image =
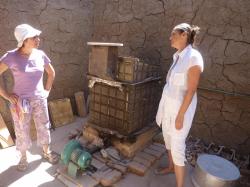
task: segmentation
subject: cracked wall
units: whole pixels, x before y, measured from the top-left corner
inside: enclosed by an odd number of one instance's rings
[[[202,30],[198,39],[198,47],[203,55],[205,62],[205,69],[201,79],[200,87],[205,89],[199,89],[199,103],[197,112],[192,130],[193,135],[200,137],[209,142],[212,141],[219,144],[223,144],[237,149],[243,153],[249,153],[250,147],[250,127],[249,123],[250,119],[250,65],[249,61],[250,57],[250,21],[249,17],[250,5],[250,1],[236,0],[211,0],[209,1],[201,0],[107,0],[101,1],[95,0],[95,9],[93,23],[93,40],[107,42],[119,42],[124,43],[124,47],[119,49],[121,55],[126,56],[130,55],[139,57],[150,63],[161,65],[163,77],[165,76],[170,64],[174,50],[170,48],[169,41],[169,35],[173,27],[177,24],[182,22],[186,22],[200,26]],[[235,97],[231,93],[238,93]]]
[[[88,48],[86,44],[91,36],[93,4],[91,0],[74,0],[70,1],[66,0],[5,0],[0,2],[0,13],[1,17],[0,22],[1,26],[0,33],[0,52],[2,56],[7,50],[14,49],[17,44],[14,37],[14,29],[18,24],[27,23],[41,30],[42,30],[41,39],[41,44],[40,48],[46,52],[46,53],[51,59],[56,72],[56,78],[49,99],[54,99],[68,97],[73,100],[75,92],[82,90],[87,91],[87,82],[86,77],[88,57]],[[0,112],[3,116],[10,129],[12,129],[10,114],[6,102],[0,97]],[[11,87],[12,79],[11,74],[8,72],[0,77],[0,84],[6,86],[9,90]]]
[[[198,39],[199,43],[198,47],[203,55],[205,62],[205,71],[202,75],[200,87],[205,89],[199,89],[199,104],[191,134],[202,138],[206,141],[210,141],[236,148],[242,152],[247,153],[250,149],[250,100],[249,96],[250,84],[250,65],[249,61],[250,57],[250,21],[249,16],[250,2],[242,0],[218,0],[189,0],[74,0],[70,1],[64,0],[7,0],[0,2],[1,27],[0,41],[0,51],[3,55],[7,50],[14,48],[16,44],[13,33],[14,28],[18,24],[26,22],[42,30],[41,41],[41,47],[51,59],[55,68],[57,76],[52,90],[50,99],[66,97],[73,98],[73,93],[80,90],[87,91],[87,83],[86,76],[88,57],[87,41],[91,41],[114,42],[124,42],[124,47],[119,49],[121,55],[126,56],[130,55],[140,57],[149,63],[161,65],[163,77],[165,76],[170,64],[174,50],[169,47],[169,35],[174,25],[182,22],[186,22],[200,26],[202,30]],[[0,111],[6,121],[9,125],[11,120],[7,107],[7,103],[0,98]],[[11,77],[9,73],[5,73],[0,79],[0,84],[8,83],[5,87],[10,88]],[[239,94],[233,97],[232,92]],[[217,92],[213,90],[221,90],[224,92]]]

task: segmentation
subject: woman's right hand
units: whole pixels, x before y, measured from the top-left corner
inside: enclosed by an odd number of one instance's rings
[[[11,104],[17,104],[18,100],[19,97],[17,97],[19,96],[13,93],[10,94],[8,94],[6,98]]]

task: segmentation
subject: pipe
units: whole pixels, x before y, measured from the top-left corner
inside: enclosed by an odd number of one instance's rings
[[[214,89],[202,87],[198,87],[198,89],[202,90],[206,90],[207,91],[221,93],[227,95],[234,96],[238,96],[250,98],[250,94],[245,93],[231,92],[226,91],[217,89]]]

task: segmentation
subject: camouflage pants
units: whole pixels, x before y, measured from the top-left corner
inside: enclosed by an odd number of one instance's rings
[[[47,99],[29,99],[30,108],[28,112],[27,113],[23,113],[23,117],[21,120],[18,114],[12,110],[11,111],[12,117],[14,122],[14,126],[16,138],[16,149],[20,151],[24,151],[28,150],[31,146],[32,143],[30,137],[30,127],[32,118],[33,118],[35,125],[37,133],[37,142],[38,146],[41,146],[50,144],[51,140],[49,128],[50,128],[50,124],[48,112]],[[12,104],[10,107],[14,107]]]

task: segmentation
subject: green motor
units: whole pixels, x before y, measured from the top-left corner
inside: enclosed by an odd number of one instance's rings
[[[81,169],[85,169],[91,164],[91,160],[92,158],[90,154],[88,152],[78,148],[74,150],[71,155],[71,161],[78,165]]]
[[[72,140],[66,144],[62,153],[61,154],[61,159],[65,165],[68,165],[68,173],[72,176],[76,177],[77,173],[77,172],[79,169],[84,170],[88,167],[89,167],[91,163],[92,157],[81,145],[79,141],[75,140]]]

